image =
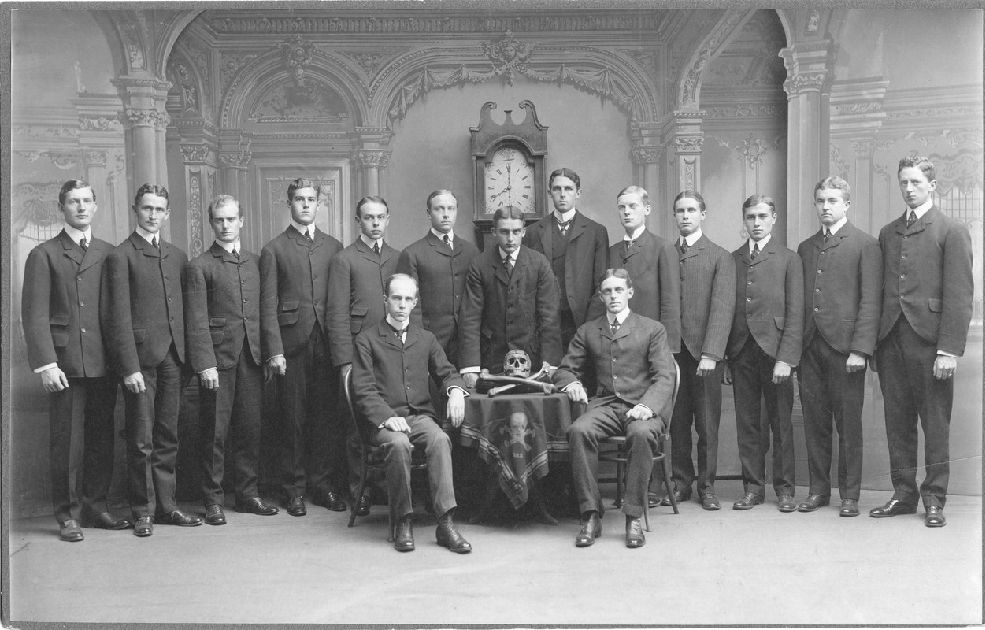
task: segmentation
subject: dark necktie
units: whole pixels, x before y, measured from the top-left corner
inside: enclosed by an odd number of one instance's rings
[[[503,263],[507,270],[510,275],[511,275],[514,267],[512,258],[509,256],[503,258]]]
[[[80,240],[79,243],[80,248],[85,252],[86,250],[87,252],[88,244],[87,240],[84,235]]]
[[[909,228],[916,220],[916,216],[914,211],[908,211],[906,221],[906,226]]]
[[[232,251],[232,255],[238,260],[240,259],[240,253],[238,249],[234,248]]]
[[[452,243],[450,238],[448,234],[444,234],[446,235],[443,235],[443,240],[444,244],[450,248],[448,249],[453,249]]]
[[[565,221],[567,222],[556,221],[559,230],[562,236],[565,236],[572,220]]]
[[[380,245],[379,242],[375,242],[373,246],[373,250],[376,255],[379,256],[381,251]]]
[[[688,249],[688,244],[686,240],[687,239],[682,239],[681,242],[680,246],[680,250],[681,254],[686,254]]]
[[[303,234],[305,238],[309,243],[313,243],[313,238],[310,231],[306,228],[303,233]]]
[[[752,251],[750,258],[754,261],[758,256],[760,252],[759,245],[758,247],[758,242],[756,242]]]
[[[156,249],[160,250],[160,244],[158,239],[155,235],[152,240],[152,244]]]
[[[635,244],[635,240],[631,239],[624,240],[625,244],[625,249],[627,253],[631,251]]]
[[[401,330],[394,327],[390,325],[391,330],[393,331],[398,341],[403,345],[404,343],[404,334],[406,329]]]
[[[823,240],[826,244],[827,243],[831,236],[831,234],[830,230],[826,229],[825,229],[823,233]]]
[[[611,321],[610,326],[610,331],[613,336],[616,334],[619,328],[619,323],[617,319],[615,319]]]

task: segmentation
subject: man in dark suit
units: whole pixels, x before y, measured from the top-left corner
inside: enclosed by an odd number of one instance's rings
[[[236,511],[273,516],[279,509],[265,503],[258,495],[257,476],[259,454],[263,380],[260,335],[260,277],[258,256],[241,248],[240,239],[243,219],[239,201],[228,195],[220,195],[208,208],[209,221],[216,238],[210,249],[188,263],[185,270],[184,287],[185,325],[189,363],[199,379],[200,431],[202,438],[201,481],[206,524],[225,525],[222,485],[227,436],[231,431],[232,458],[235,471]]]
[[[495,373],[502,373],[504,356],[509,350],[518,349],[526,351],[537,369],[543,361],[556,366],[562,355],[558,323],[558,287],[548,261],[543,255],[521,244],[525,231],[522,212],[515,207],[507,206],[496,210],[493,221],[496,246],[488,248],[473,260],[470,266],[466,286],[466,297],[461,316],[461,356],[459,365],[466,383],[470,388],[474,387],[481,367]]]
[[[658,436],[670,418],[675,376],[674,363],[663,324],[630,311],[628,305],[634,291],[628,272],[623,269],[608,269],[598,291],[607,311],[606,315],[586,323],[579,328],[560,367],[554,374],[554,382],[566,392],[572,401],[584,403],[589,401],[582,380],[587,373],[595,373],[598,388],[586,411],[570,426],[568,437],[575,492],[582,517],[582,525],[574,543],[580,547],[591,546],[601,534],[601,519],[604,511],[597,480],[599,438],[624,434],[627,439],[626,495],[622,508],[626,518],[626,547],[637,548],[646,544],[640,519],[644,511],[654,452],[658,449]]]
[[[457,214],[457,199],[449,190],[437,190],[428,195],[426,211],[432,225],[426,235],[403,250],[398,258],[397,271],[413,277],[420,287],[418,306],[413,313],[413,322],[434,333],[450,361],[458,362],[458,342],[459,310],[464,297],[467,272],[472,260],[480,252],[475,245],[455,235],[454,230]]]
[[[829,503],[831,487],[830,472],[832,453],[832,416],[838,433],[838,484],[841,503],[839,516],[857,517],[862,473],[862,411],[864,398],[866,360],[873,355],[878,327],[881,295],[881,254],[876,239],[852,225],[847,216],[850,205],[850,187],[844,179],[834,176],[821,180],[814,188],[814,202],[822,229],[799,245],[798,252],[803,264],[804,284],[804,342],[799,377],[810,478],[809,497],[798,505],[799,512],[811,512]]]
[[[344,417],[336,411],[336,390],[327,384],[335,382],[326,337],[329,263],[342,249],[341,243],[314,226],[319,202],[314,182],[306,179],[296,179],[288,185],[287,198],[291,213],[291,224],[262,249],[260,259],[261,293],[261,346],[266,381],[278,375],[278,407],[282,413],[280,460],[285,507],[291,516],[306,515],[305,491],[311,492],[313,502],[334,511],[345,511],[346,505],[340,490],[345,484]]]
[[[736,270],[736,295],[734,316],[727,347],[733,377],[737,437],[745,496],[733,504],[734,510],[748,510],[763,502],[765,489],[765,453],[770,447],[766,426],[761,419],[761,400],[765,398],[768,431],[772,433],[773,483],[780,512],[793,512],[797,507],[794,501],[795,461],[791,416],[793,400],[792,370],[800,360],[803,323],[803,287],[802,266],[798,255],[771,239],[771,232],[776,220],[775,204],[771,198],[754,194],[743,203],[743,222],[750,239],[733,253]]]
[[[721,387],[726,346],[735,308],[735,265],[729,252],[711,241],[702,231],[701,227],[707,213],[704,199],[696,190],[684,190],[676,196],[673,208],[680,236],[676,243],[681,291],[680,305],[682,338],[680,350],[675,357],[681,371],[681,381],[670,429],[672,448],[672,466],[677,502],[687,501],[691,495],[691,483],[696,478],[692,454],[692,423],[697,434],[697,492],[703,510],[719,510],[721,506],[714,487],[717,471],[718,439],[722,398]],[[660,504],[671,505],[666,496]]]
[[[62,540],[72,542],[83,541],[82,527],[126,530],[131,522],[109,515],[106,499],[113,471],[114,420],[117,384],[109,373],[99,319],[101,281],[104,262],[112,247],[108,242],[93,238],[91,222],[97,210],[96,197],[89,183],[81,180],[67,180],[59,191],[59,207],[66,225],[55,237],[40,244],[31,251],[26,261],[22,300],[22,319],[30,369],[39,375],[41,386],[50,396],[49,422],[50,434],[49,466],[52,504]]]
[[[933,203],[932,194],[936,187],[935,166],[925,157],[907,157],[899,162],[898,181],[907,209],[905,214],[882,228],[879,237],[883,263],[882,304],[876,359],[885,405],[885,417],[894,495],[888,503],[870,511],[870,517],[888,517],[915,512],[918,497],[923,499],[926,527],[941,527],[947,524],[943,513],[949,477],[949,428],[953,397],[953,378],[959,357],[963,354],[972,313],[973,292],[972,249],[968,228],[943,214]],[[924,432],[926,475],[918,490],[916,483],[918,415]]]
[[[100,316],[108,355],[117,373],[122,376],[125,406],[129,493],[137,537],[151,536],[154,522],[195,527],[203,522],[200,517],[184,513],[177,508],[175,474],[178,444],[177,428],[183,366],[185,355],[181,277],[187,258],[184,252],[163,240],[159,232],[169,217],[168,190],[163,186],[145,183],[137,190],[133,206],[137,223],[135,231],[109,254],[105,262]]]
[[[549,189],[555,210],[529,227],[523,239],[523,245],[546,256],[558,284],[558,313],[562,348],[566,348],[578,326],[602,314],[602,308],[593,296],[608,262],[609,241],[606,228],[577,211],[577,203],[581,194],[580,177],[572,169],[562,168],[552,172],[549,177]]]
[[[416,281],[404,274],[396,274],[388,279],[385,291],[386,320],[364,328],[355,338],[352,368],[352,380],[356,408],[361,419],[371,425],[373,443],[383,446],[386,452],[386,475],[391,512],[398,519],[393,545],[400,552],[414,551],[410,476],[411,452],[414,447],[422,449],[427,457],[429,481],[434,511],[438,518],[436,533],[437,544],[457,553],[469,553],[472,547],[458,531],[452,520],[452,514],[456,506],[453,486],[450,439],[437,423],[435,406],[429,390],[429,379],[441,380],[441,388],[448,396],[447,416],[453,426],[459,427],[464,417],[464,384],[433,334],[410,323],[410,314],[416,303],[418,291]]]

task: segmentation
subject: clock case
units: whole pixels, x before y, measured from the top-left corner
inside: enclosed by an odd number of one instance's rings
[[[504,147],[512,148],[519,152],[534,169],[534,213],[524,213],[525,224],[529,225],[544,216],[546,212],[546,184],[544,168],[544,160],[547,153],[547,126],[541,124],[536,113],[535,105],[530,100],[522,100],[518,106],[526,112],[522,122],[518,124],[512,118],[512,109],[504,110],[505,120],[501,125],[493,121],[491,113],[498,105],[493,102],[486,102],[480,109],[478,125],[470,128],[471,136],[471,152],[474,168],[474,182],[473,197],[475,240],[482,250],[492,239],[492,220],[494,209],[487,209],[485,202],[485,187],[486,165],[498,150]]]

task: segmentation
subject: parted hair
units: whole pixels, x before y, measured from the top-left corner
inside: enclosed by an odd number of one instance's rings
[[[702,195],[698,191],[691,189],[685,189],[677,194],[672,205],[676,205],[677,201],[684,199],[693,199],[697,201],[699,205],[699,209],[702,211],[706,211],[706,205]]]
[[[369,195],[361,198],[356,205],[356,216],[357,218],[361,216],[361,210],[364,205],[373,202],[382,204],[386,209],[389,212],[388,204],[383,197],[376,195]]]
[[[218,196],[208,205],[208,218],[211,223],[214,217],[214,210],[227,205],[231,205],[235,204],[237,207],[239,217],[242,218],[243,214],[241,205],[237,199],[231,195],[223,194]]]
[[[148,183],[144,183],[138,188],[134,197],[134,209],[138,208],[143,196],[147,194],[150,194],[162,197],[169,202],[169,194],[167,188],[162,185]]]
[[[517,220],[515,219],[523,220],[524,218],[522,210],[514,206],[504,206],[496,209],[496,210],[493,216],[493,223],[495,224],[502,220]]]
[[[743,216],[746,210],[760,204],[764,204],[768,206],[774,214],[776,212],[774,200],[770,197],[765,195],[755,194],[748,197],[743,203],[742,208]]]
[[[637,185],[631,185],[624,188],[618,192],[616,197],[618,201],[621,196],[629,194],[635,194],[639,196],[643,204],[649,204],[648,193],[645,189]]]
[[[899,162],[898,173],[902,171],[904,168],[913,167],[919,168],[927,178],[929,182],[936,179],[936,175],[935,166],[931,160],[924,156],[918,156],[914,155],[902,158]]]
[[[573,170],[566,168],[559,168],[549,174],[548,188],[553,184],[553,180],[557,177],[567,177],[573,181],[577,189],[581,189],[579,175]]]
[[[450,190],[446,189],[439,189],[430,193],[427,198],[426,205],[426,209],[430,211],[431,209],[431,204],[432,200],[438,196],[445,195],[449,195],[455,198],[457,204],[457,197]]]
[[[299,178],[290,182],[287,189],[287,199],[289,203],[292,201],[295,193],[298,189],[307,188],[309,187],[317,190],[317,188],[312,180],[304,178]]]
[[[58,200],[60,205],[64,205],[67,194],[73,190],[85,188],[90,188],[92,191],[92,198],[95,203],[96,199],[96,195],[90,184],[84,180],[78,179],[72,179],[63,183],[59,192]]]
[[[602,285],[606,279],[614,277],[625,280],[628,288],[632,288],[633,284],[629,273],[626,269],[620,268],[611,268],[606,269],[598,285],[598,290],[601,292]]]
[[[403,279],[411,281],[415,287],[415,291],[419,291],[419,286],[415,278],[405,273],[393,273],[387,279],[385,285],[385,292],[384,297],[389,297],[392,281],[399,279]]]
[[[816,197],[818,191],[825,189],[833,189],[840,190],[844,201],[850,201],[851,195],[851,191],[849,183],[844,179],[837,175],[833,176],[828,176],[817,183],[813,191],[813,197]]]

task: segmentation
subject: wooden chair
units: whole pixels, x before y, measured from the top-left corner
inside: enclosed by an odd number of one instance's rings
[[[385,477],[385,451],[383,447],[372,444],[370,433],[371,428],[366,421],[358,417],[353,400],[352,381],[352,366],[346,366],[343,373],[344,392],[351,424],[349,436],[355,436],[355,442],[359,452],[360,465],[358,490],[355,496],[360,497],[364,491],[367,483],[367,478],[370,470],[379,470]],[[415,447],[412,455],[411,474],[415,471],[427,471],[427,463],[423,452]],[[396,521],[391,505],[388,516],[388,542],[394,541]],[[354,505],[349,516],[348,527],[353,527],[357,516],[357,511]],[[428,496],[428,505],[430,510],[430,488],[426,485]]]
[[[626,436],[612,436],[599,441],[600,447],[604,446],[611,447],[604,450],[600,448],[599,462],[610,462],[616,465],[615,481],[617,488],[616,505],[621,507],[624,493],[624,482],[628,457],[626,450]],[[664,488],[670,500],[675,514],[680,514],[670,482],[672,474],[670,457],[671,443],[669,432],[669,420],[658,438],[659,452],[653,455],[652,459],[653,463],[662,462],[662,472]],[[668,404],[672,414],[680,383],[680,369],[675,360],[675,380],[671,399]],[[650,531],[648,515],[649,507],[649,501],[644,498],[644,518],[646,531]],[[611,479],[599,480],[607,481]]]

